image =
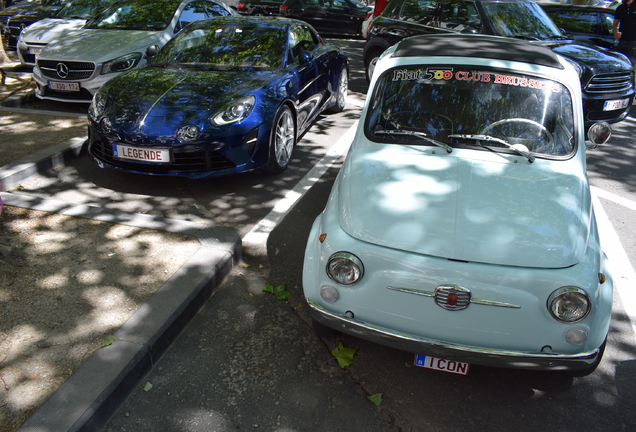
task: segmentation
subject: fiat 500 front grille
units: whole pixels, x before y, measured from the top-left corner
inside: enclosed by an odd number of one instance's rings
[[[67,81],[87,79],[92,75],[95,69],[95,64],[90,62],[54,61],[56,60],[38,60],[37,65],[44,76],[56,80],[63,80]]]
[[[633,84],[633,74],[628,71],[615,73],[595,75],[585,88],[586,91],[590,93],[602,93],[623,92],[632,88]]]

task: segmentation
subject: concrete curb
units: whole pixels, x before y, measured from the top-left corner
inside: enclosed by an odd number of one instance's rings
[[[59,166],[63,166],[69,161],[78,157],[85,141],[88,137],[76,137],[49,148],[42,150],[22,159],[4,166],[0,167],[0,191],[5,191],[17,186],[20,182],[38,174],[46,172]]]
[[[237,233],[227,228],[186,221],[163,218],[33,197],[14,193],[2,192],[1,196],[6,205],[61,214],[129,226],[195,236],[202,246],[175,274],[114,333],[115,341],[112,345],[99,349],[76,371],[64,383],[56,392],[25,421],[19,430],[23,432],[94,431],[101,429],[162,355],[241,259],[241,240]],[[79,155],[86,137],[72,139],[54,147],[0,168],[0,191],[10,189],[23,180],[61,165]]]

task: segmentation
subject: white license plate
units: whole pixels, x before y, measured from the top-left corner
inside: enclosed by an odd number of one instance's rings
[[[170,154],[169,150],[164,149],[144,148],[140,148],[122,145],[113,145],[114,156],[123,159],[156,163],[170,163]]]
[[[616,100],[606,101],[604,104],[603,111],[609,111],[621,109],[628,107],[629,103],[629,99],[624,99],[620,100]]]
[[[39,55],[42,50],[42,48],[28,48],[27,52],[29,53],[27,54]]]
[[[426,356],[420,354],[416,354],[414,362],[415,366],[447,372],[464,375],[468,374],[469,366],[471,366],[467,363],[437,358],[436,357]]]
[[[49,81],[48,84],[50,89],[55,90],[61,91],[78,92],[80,91],[80,87],[79,83],[65,82]]]

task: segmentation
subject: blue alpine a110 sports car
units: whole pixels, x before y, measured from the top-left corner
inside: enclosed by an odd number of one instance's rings
[[[201,178],[231,174],[262,168],[272,173],[283,172],[290,162],[292,151],[297,141],[321,112],[328,110],[336,112],[344,109],[348,85],[348,58],[335,47],[325,44],[313,28],[304,22],[291,19],[235,16],[205,19],[189,25],[159,51],[145,67],[129,71],[111,80],[97,92],[89,108],[89,128],[88,155],[98,166],[151,175],[167,175]],[[154,55],[152,47],[147,52],[148,57]]]

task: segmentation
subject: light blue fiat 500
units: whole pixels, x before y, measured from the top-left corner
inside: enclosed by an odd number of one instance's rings
[[[604,143],[611,135],[609,124],[596,123],[585,132],[578,74],[565,59],[538,45],[499,37],[460,34],[423,36],[406,39],[386,51],[376,67],[355,138],[325,208],[313,224],[306,248],[303,276],[304,292],[316,330],[333,329],[416,354],[416,365],[466,374],[469,364],[514,368],[563,371],[578,377],[594,372],[602,357],[610,324],[613,286],[607,259],[601,250],[586,170],[586,147]]]

